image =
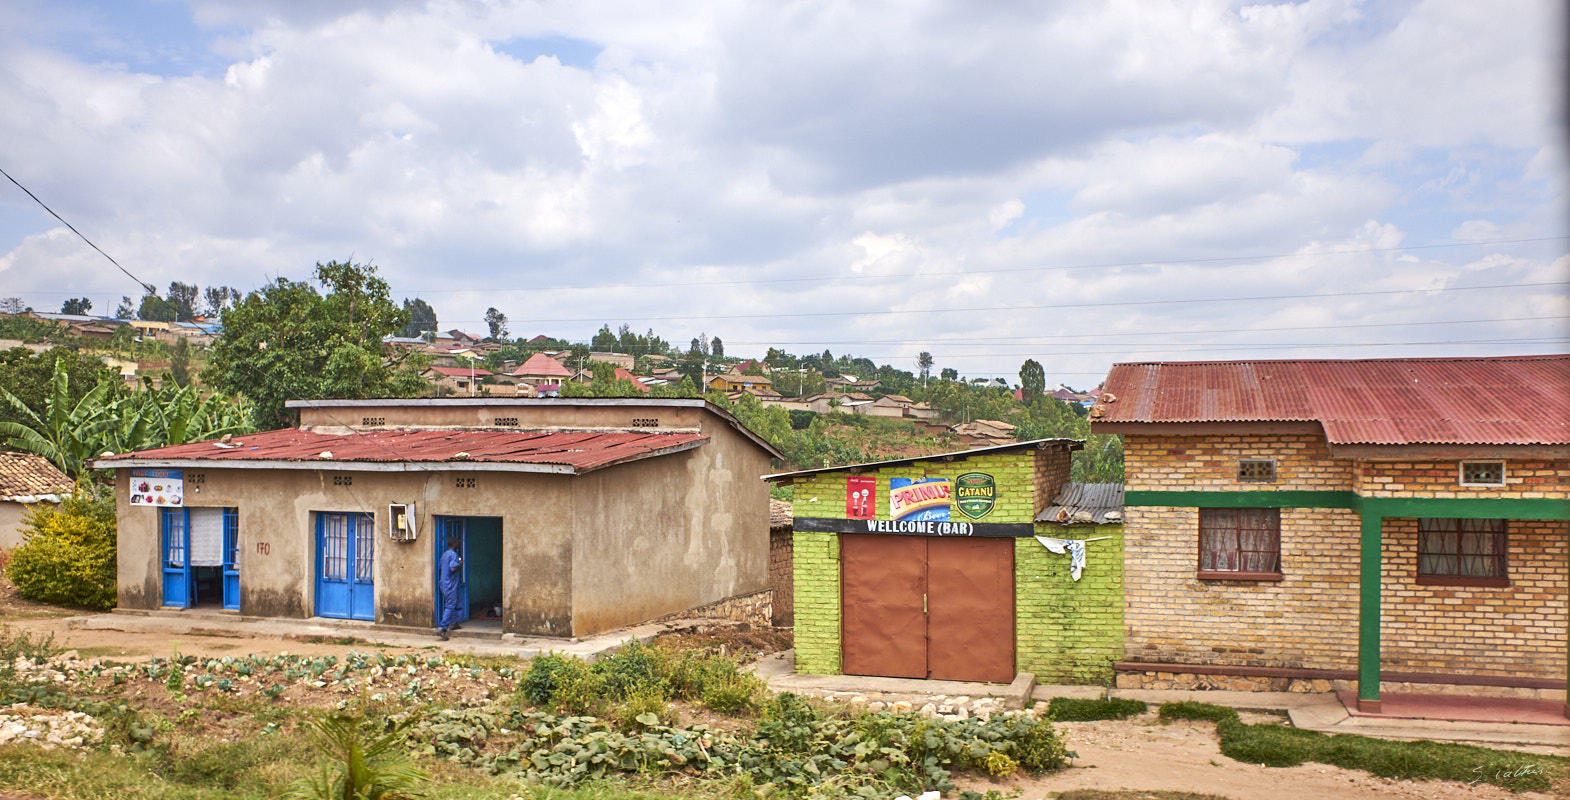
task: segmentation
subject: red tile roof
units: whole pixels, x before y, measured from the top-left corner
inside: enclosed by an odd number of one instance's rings
[[[542,377],[559,377],[570,378],[573,373],[556,360],[541,353],[536,353],[529,358],[511,374],[515,376]]]
[[[73,487],[72,480],[56,468],[52,462],[40,455],[9,452],[0,452],[0,499],[31,498],[69,493]]]
[[[432,366],[428,369],[444,376],[455,377],[467,377],[472,376],[477,378],[490,376],[495,374],[483,368]]]
[[[547,465],[564,468],[556,471],[580,473],[620,463],[700,447],[709,438],[701,433],[679,432],[666,433],[567,431],[377,430],[345,434],[328,434],[310,430],[286,429],[235,437],[228,448],[212,441],[160,448],[102,458],[97,463],[104,467],[136,466],[148,462],[199,462],[216,466],[226,463],[271,462],[269,466],[285,467],[280,462],[319,465],[351,463],[455,463]]]
[[[1114,364],[1104,386],[1097,423],[1281,422],[1308,421],[1321,423],[1331,444],[1407,445],[1411,444],[1570,445],[1570,355],[1540,356],[1322,361],[1167,362]]]
[[[622,379],[630,381],[633,385],[643,393],[647,395],[650,391],[649,387],[640,381],[636,375],[621,367],[617,367],[614,374],[617,379]]]

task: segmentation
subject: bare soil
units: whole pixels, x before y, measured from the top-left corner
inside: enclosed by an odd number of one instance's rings
[[[961,787],[1035,800],[1074,789],[1206,792],[1235,800],[1340,800],[1344,798],[1405,798],[1431,800],[1545,800],[1570,794],[1516,794],[1484,784],[1393,781],[1318,763],[1286,769],[1239,763],[1221,755],[1212,724],[1193,722],[1158,725],[1152,713],[1134,720],[1118,722],[1058,723],[1069,749],[1079,754],[1071,767],[1059,773],[996,782],[974,777],[960,782]],[[11,584],[0,578],[0,625],[39,636],[54,636],[57,647],[77,650],[82,657],[132,661],[178,653],[203,657],[292,654],[343,657],[351,651],[430,656],[437,652],[435,645],[414,649],[387,648],[349,640],[292,640],[234,635],[177,636],[68,628],[67,612],[18,599]],[[668,633],[663,644],[667,647],[759,656],[790,647],[790,633],[761,627],[730,625],[696,625]],[[466,673],[429,690],[454,705],[476,705],[503,688],[488,679],[470,680]],[[164,684],[140,678],[134,686],[114,688],[125,696],[137,696],[164,715],[177,719],[183,704]],[[274,702],[294,707],[331,705],[345,698],[350,687],[295,685]],[[231,738],[251,733],[242,728],[255,706],[227,714],[206,715],[183,722],[209,735]],[[684,708],[683,717],[704,716]]]

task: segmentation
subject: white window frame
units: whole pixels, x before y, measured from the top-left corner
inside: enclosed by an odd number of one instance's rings
[[[1458,463],[1458,483],[1462,486],[1489,487],[1504,487],[1507,482],[1507,472],[1505,460],[1463,460]],[[1467,466],[1476,464],[1498,464],[1500,476],[1498,482],[1468,482],[1467,477]]]

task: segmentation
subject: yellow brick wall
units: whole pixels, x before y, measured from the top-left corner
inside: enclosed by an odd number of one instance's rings
[[[1209,490],[1216,491],[1344,491],[1353,489],[1355,481],[1351,462],[1332,460],[1323,436],[1304,435],[1160,436],[1130,436],[1124,439],[1126,490],[1189,491]],[[1273,482],[1241,482],[1236,479],[1238,459],[1272,458],[1276,460],[1277,481]]]
[[[1136,661],[1329,669],[1346,669],[1355,664],[1357,650],[1358,550],[1360,524],[1357,512],[1341,509],[1282,509],[1282,581],[1198,581],[1198,508],[1130,507],[1125,510],[1125,659]]]
[[[1565,675],[1567,616],[1566,586],[1570,560],[1570,522],[1512,520],[1507,527],[1509,587],[1492,588],[1416,584],[1418,527],[1417,519],[1386,519],[1383,527],[1382,666],[1389,671],[1560,678]]]
[[[1499,498],[1570,498],[1570,461],[1532,460],[1505,460],[1505,487],[1461,486],[1459,480],[1459,460],[1442,461],[1358,462],[1355,468],[1356,489],[1363,497],[1419,497],[1476,499]]]

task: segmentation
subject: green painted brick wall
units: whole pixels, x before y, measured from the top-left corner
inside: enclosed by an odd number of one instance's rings
[[[1033,673],[1042,684],[1106,684],[1113,679],[1112,663],[1123,658],[1123,530],[1121,525],[1037,525],[1038,535],[1069,539],[1090,539],[1109,535],[1112,539],[1086,543],[1086,566],[1078,583],[1069,574],[1070,556],[1054,554],[1033,538],[1015,540],[1017,661],[1019,671]]]
[[[840,571],[839,534],[799,532],[793,534],[794,595],[795,611],[794,643],[796,654],[796,671],[809,674],[839,674],[841,670]]]
[[[1034,672],[1041,682],[1096,684],[1112,679],[1111,662],[1122,658],[1123,615],[1122,526],[1036,526],[1039,534],[1064,538],[1089,538],[1111,534],[1115,539],[1087,544],[1087,568],[1078,584],[1068,577],[1068,556],[1049,553],[1036,539],[1016,539],[1016,652],[1020,671]],[[794,539],[796,671],[809,674],[838,674],[841,669],[840,571],[838,534],[795,532]],[[879,518],[888,518],[888,478],[956,477],[969,471],[992,474],[999,490],[993,511],[979,521],[993,523],[1031,522],[1038,507],[1051,499],[1037,496],[1038,460],[1032,451],[974,457],[959,462],[925,461],[890,469],[860,473],[877,478]],[[800,517],[845,518],[846,471],[800,478],[795,485],[795,514]],[[1043,493],[1056,493],[1057,484],[1040,488]],[[955,510],[954,519],[968,520]]]

